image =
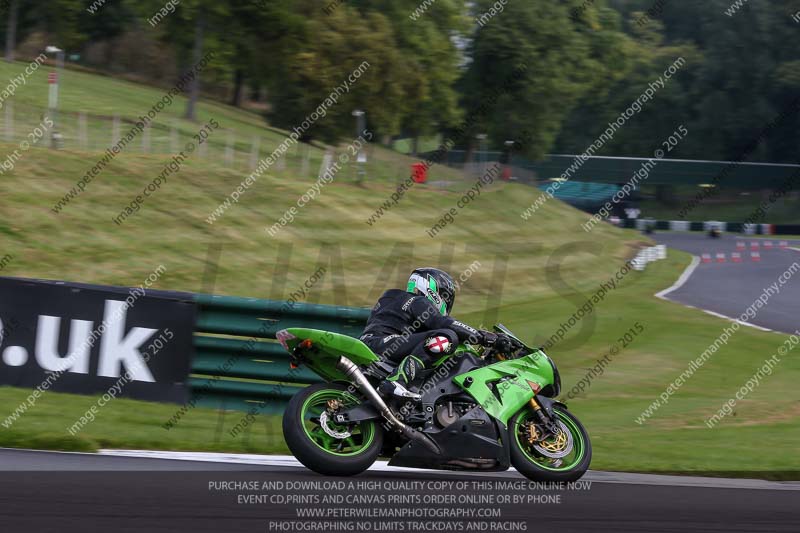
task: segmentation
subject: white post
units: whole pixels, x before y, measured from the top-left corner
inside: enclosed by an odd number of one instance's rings
[[[55,110],[57,106],[58,94],[58,73],[54,71],[48,74],[48,80],[49,89],[48,94],[48,108],[51,110]]]
[[[58,89],[59,77],[63,71],[65,52],[54,46],[50,45],[45,48],[45,53],[56,53],[56,71],[51,71],[48,75],[49,92],[48,101],[48,114],[52,119],[54,124],[51,130],[51,147],[58,149],[63,138],[60,132],[60,124],[58,114]]]
[[[318,179],[325,175],[330,167],[333,159],[333,155],[330,151],[326,151],[323,157],[319,171],[318,175]]]

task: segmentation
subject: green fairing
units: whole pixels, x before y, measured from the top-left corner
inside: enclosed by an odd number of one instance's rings
[[[551,409],[549,402],[540,408],[531,409],[528,404],[534,396],[534,389],[549,396],[555,392],[557,378],[554,364],[541,349],[515,359],[503,360],[454,376],[452,382],[477,402],[486,413],[508,429],[509,440],[505,450],[487,451],[503,469],[512,464],[529,479],[576,480],[585,472],[591,458],[591,447],[585,430],[563,405]],[[354,460],[367,454],[365,462],[344,470],[348,476],[364,470],[381,452],[395,457],[399,466],[444,468],[436,458],[428,459],[424,456],[403,456],[404,446],[398,453],[395,441],[390,443],[390,449],[381,448],[383,438],[377,413],[357,424],[357,432],[352,430],[346,418],[329,418],[325,427],[321,426],[323,412],[341,409],[347,410],[365,400],[356,392],[342,391],[343,384],[328,389],[315,385],[300,408],[301,439],[287,440],[288,445],[303,464],[329,475],[341,475],[342,467],[320,466],[321,453],[325,453],[325,460]],[[380,360],[363,342],[349,336],[308,328],[290,328],[277,332],[276,337],[299,364],[304,364],[328,381],[350,381],[347,376],[336,368],[339,357],[345,356],[358,366],[365,367]],[[472,368],[483,363],[476,359],[482,355],[468,344],[461,344],[452,355],[442,356],[431,367],[448,371],[452,368]],[[445,453],[472,453],[456,442]],[[459,367],[441,366],[451,358],[460,359],[464,364]],[[549,424],[542,420],[543,414],[559,425],[558,429],[550,431]],[[428,432],[429,438],[460,431],[435,431]],[[298,403],[304,396],[296,396],[289,405],[297,411]],[[344,400],[342,407],[332,406],[330,400]],[[510,334],[501,324],[494,327],[499,332]],[[350,432],[343,438],[329,430]],[[298,349],[298,345],[308,339],[309,345]],[[453,397],[454,389],[440,391]],[[533,350],[523,345],[518,353]],[[484,354],[496,361],[500,356]],[[466,424],[460,424],[462,431],[467,432]],[[548,447],[560,447],[555,452]],[[285,417],[284,432],[288,428]],[[562,453],[557,458],[552,453]],[[539,427],[542,421],[547,427]],[[374,447],[375,439],[381,439]]]
[[[453,381],[476,400],[490,414],[506,425],[509,419],[532,398],[533,392],[527,381],[537,383],[541,388],[554,383],[553,371],[546,355],[542,351],[538,350],[530,354],[516,359],[498,362],[454,377]],[[328,381],[348,380],[346,375],[336,368],[339,357],[344,355],[359,366],[368,365],[380,359],[360,340],[344,335],[320,330],[303,328],[288,328],[284,330],[295,337],[285,340],[290,352],[302,341],[308,339],[313,343],[310,351],[305,354],[304,364]],[[461,344],[453,355],[442,358],[432,366],[437,367],[450,357],[458,357],[467,352],[476,353],[469,347]],[[495,385],[499,399],[488,385],[504,378],[508,379]],[[463,384],[469,376],[474,380],[468,388]]]
[[[509,419],[525,405],[534,395],[528,381],[538,384],[542,388],[548,385],[552,385],[554,381],[553,371],[546,355],[538,350],[530,354],[520,358],[500,362],[459,375],[452,379],[455,383],[474,398],[489,414],[507,425]],[[509,378],[502,382],[495,384],[499,400],[488,384],[504,378]],[[469,376],[473,381],[469,387],[465,386],[465,382]]]
[[[357,365],[368,365],[379,360],[378,356],[371,351],[364,343],[357,339],[346,335],[313,329],[301,328],[287,328],[286,331],[295,337],[285,340],[290,352],[302,341],[306,339],[311,341],[312,347],[305,357],[304,364],[328,381],[347,380],[347,376],[335,367],[340,357],[344,355]]]

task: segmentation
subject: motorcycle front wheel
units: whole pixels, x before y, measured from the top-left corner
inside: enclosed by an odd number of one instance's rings
[[[512,464],[517,470],[528,478],[535,481],[562,482],[572,482],[581,478],[589,468],[592,452],[591,445],[587,431],[575,416],[562,407],[554,407],[559,434],[542,439],[543,432],[533,412],[526,408],[519,412],[511,419],[509,427],[511,459]]]

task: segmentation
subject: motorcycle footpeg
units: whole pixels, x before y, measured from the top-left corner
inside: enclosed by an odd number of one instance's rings
[[[385,381],[379,387],[378,391],[386,397],[396,397],[410,399],[418,402],[421,401],[421,395],[410,391],[397,382],[393,382]]]
[[[411,392],[412,391],[405,390],[403,391],[399,391],[399,394],[395,394],[397,395],[404,398],[411,399],[418,402],[421,401],[422,397],[420,394]]]

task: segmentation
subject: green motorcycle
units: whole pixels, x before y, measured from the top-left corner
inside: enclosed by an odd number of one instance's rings
[[[516,340],[516,346],[510,354],[464,344],[420,374],[415,381],[418,398],[382,398],[376,386],[394,370],[395,364],[381,359],[359,340],[348,336],[314,329],[290,328],[278,332],[277,338],[290,354],[292,366],[305,365],[327,381],[304,388],[291,399],[283,417],[284,438],[295,457],[308,468],[322,474],[346,476],[358,474],[369,468],[379,456],[390,457],[389,466],[471,471],[504,471],[512,465],[521,473],[534,481],[572,482],[580,478],[588,469],[591,458],[591,444],[586,430],[564,404],[555,400],[562,386],[555,363],[541,350],[526,346],[501,324],[494,329]]]

